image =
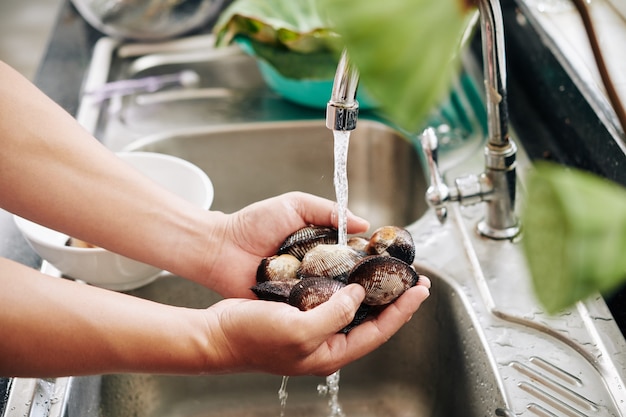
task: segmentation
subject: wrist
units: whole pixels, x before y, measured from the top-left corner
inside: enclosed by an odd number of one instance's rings
[[[226,226],[228,216],[222,212],[206,211],[197,211],[185,227],[185,232],[181,234],[175,245],[174,255],[172,259],[172,267],[169,271],[183,277],[212,288],[212,276],[224,247]]]

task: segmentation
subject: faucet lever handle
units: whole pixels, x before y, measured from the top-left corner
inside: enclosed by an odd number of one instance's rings
[[[434,208],[438,219],[443,224],[447,217],[447,204],[451,199],[449,187],[445,183],[439,171],[437,160],[438,141],[434,128],[430,127],[425,129],[420,138],[421,146],[425,157],[429,175],[430,183],[426,193],[426,200],[430,207]]]

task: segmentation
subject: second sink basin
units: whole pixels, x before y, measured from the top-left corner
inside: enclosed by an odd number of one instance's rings
[[[212,209],[229,213],[238,210],[251,203],[289,191],[302,191],[335,200],[333,180],[334,161],[333,156],[333,134],[326,128],[323,120],[270,122],[204,127],[175,131],[143,138],[129,145],[127,149],[165,153],[183,158],[197,165],[209,175],[215,187],[215,197]],[[348,155],[349,207],[354,213],[370,221],[372,229],[384,225],[408,225],[420,217],[427,209],[424,196],[427,188],[419,157],[412,144],[396,131],[379,122],[361,119],[358,127],[351,135]]]

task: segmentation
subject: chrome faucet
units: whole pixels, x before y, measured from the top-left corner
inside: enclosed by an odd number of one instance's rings
[[[421,143],[427,162],[430,179],[430,185],[426,194],[427,203],[434,209],[440,221],[444,222],[447,216],[447,204],[454,201],[466,205],[486,202],[486,210],[484,218],[478,223],[477,228],[482,235],[495,239],[509,239],[515,237],[520,231],[519,221],[514,211],[516,196],[516,159],[517,147],[509,137],[508,128],[508,113],[506,87],[506,73],[505,50],[502,14],[499,0],[477,0],[480,16],[480,20],[488,132],[487,143],[484,148],[485,162],[484,173],[456,178],[454,187],[449,187],[443,180],[437,165],[437,139],[433,128],[426,129],[421,136]],[[336,72],[331,99],[327,104],[326,127],[335,130],[351,130],[355,128],[358,114],[358,103],[355,97],[358,80],[358,72],[349,61],[346,51],[344,50]]]
[[[347,51],[345,49],[340,58],[334,79],[333,87],[331,93],[331,97],[327,105],[326,118],[326,127],[334,131],[349,131],[355,129],[358,117],[359,104],[356,98],[357,89],[359,81],[359,72],[349,59]]]

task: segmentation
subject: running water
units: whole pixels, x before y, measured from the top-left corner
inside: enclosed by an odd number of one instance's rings
[[[289,377],[287,376],[283,376],[282,379],[281,385],[278,392],[278,396],[280,403],[281,408],[280,417],[285,417],[285,412],[288,395],[287,388],[287,384]]]
[[[340,370],[330,375],[326,379],[326,385],[320,384],[317,388],[319,395],[329,395],[328,406],[329,404],[330,412],[329,417],[346,417],[343,411],[339,402],[338,395],[339,390]]]
[[[347,245],[347,213],[348,191],[347,166],[347,159],[350,135],[350,131],[333,131],[334,137],[334,183],[337,202],[338,230],[338,244],[343,245]],[[340,374],[339,370],[326,378],[326,384],[321,384],[317,386],[318,394],[330,396],[328,402],[330,410],[329,417],[346,417],[342,410],[338,397]],[[281,386],[278,392],[281,408],[281,417],[285,417],[285,411],[288,394],[287,387],[288,376],[283,376]]]
[[[350,131],[333,131],[334,137],[334,183],[337,202],[338,226],[338,244],[343,245],[347,245],[347,213],[348,191],[347,164],[347,159],[350,135]]]
[[[347,164],[347,159],[350,135],[350,131],[333,131],[334,137],[334,183],[337,202],[338,228],[338,244],[343,245],[347,245],[347,213],[348,191]],[[317,385],[319,395],[329,395],[330,417],[345,417],[338,399],[340,372],[339,370],[326,378],[326,385]]]

